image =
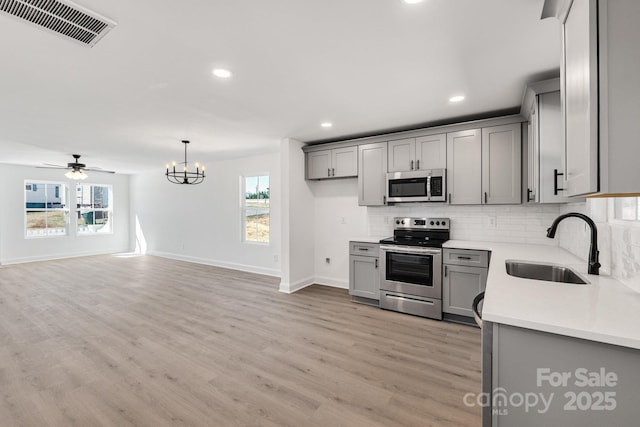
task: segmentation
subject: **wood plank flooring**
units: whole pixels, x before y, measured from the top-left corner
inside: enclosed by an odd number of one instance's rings
[[[277,291],[279,279],[264,276],[148,256],[136,257],[99,256],[7,266],[0,268],[0,426],[448,426],[480,426],[480,410],[463,405],[464,393],[480,391],[480,331],[473,328],[404,315],[350,302],[347,291],[315,285],[288,296]]]

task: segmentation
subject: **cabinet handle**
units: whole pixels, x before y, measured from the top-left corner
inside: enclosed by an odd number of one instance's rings
[[[486,192],[484,192],[484,203],[487,204],[488,202],[488,193]]]
[[[331,174],[331,168],[328,168],[328,175],[330,178]]]
[[[531,189],[527,189],[527,202],[531,201],[533,199],[531,198],[533,191]]]
[[[335,176],[335,168],[332,168],[332,176]]]
[[[386,205],[387,204],[386,195],[383,195],[383,205]]]
[[[414,162],[415,161],[411,160],[410,165],[411,170],[414,170]]]
[[[559,176],[564,176],[564,173],[559,173],[557,169],[554,169],[554,195],[558,195],[559,190],[560,191],[564,191],[566,189],[562,188],[559,188],[558,185],[557,181]]]
[[[468,256],[457,256],[458,259],[463,260],[471,260],[472,258]]]
[[[379,261],[377,257],[375,260],[375,268],[377,269],[379,266]]]
[[[448,204],[451,204],[451,200],[452,196],[451,198],[451,193],[448,193]]]
[[[419,170],[420,168],[420,160],[418,160],[420,159],[416,160],[416,170]]]
[[[444,265],[444,277],[447,277],[447,267],[448,266]]]
[[[361,247],[357,249],[360,251],[366,251],[370,250],[367,248],[363,248]]]

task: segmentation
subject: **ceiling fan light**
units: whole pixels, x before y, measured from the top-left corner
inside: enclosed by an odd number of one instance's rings
[[[70,179],[77,180],[83,180],[87,178],[88,176],[84,171],[78,170],[72,170],[66,173],[65,172],[65,176]]]

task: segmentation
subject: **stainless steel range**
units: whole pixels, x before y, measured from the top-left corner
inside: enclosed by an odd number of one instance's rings
[[[446,218],[394,218],[394,236],[380,241],[381,278],[380,287],[380,308],[441,320],[442,316],[442,246],[449,238],[450,219]]]

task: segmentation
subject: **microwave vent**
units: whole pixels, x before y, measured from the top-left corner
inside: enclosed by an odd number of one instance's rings
[[[0,11],[29,22],[77,41],[86,46],[92,47],[118,24],[68,0],[0,0]]]

